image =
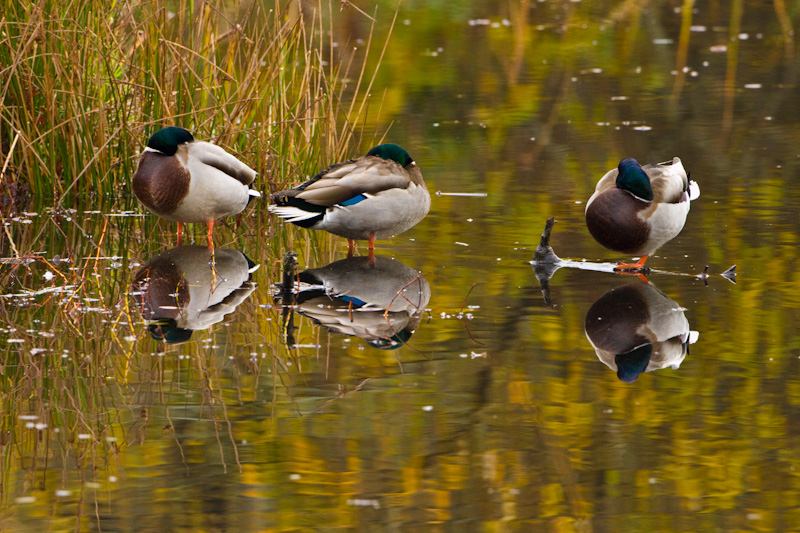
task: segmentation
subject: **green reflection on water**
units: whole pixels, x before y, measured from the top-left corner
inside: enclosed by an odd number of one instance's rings
[[[523,2],[510,8],[480,1],[458,7],[430,2],[404,3],[374,87],[360,148],[373,145],[373,131],[400,141],[419,163],[432,191],[488,193],[487,197],[435,196],[431,214],[418,227],[379,246],[378,253],[422,272],[431,285],[430,311],[407,346],[395,351],[374,350],[360,339],[335,335],[297,316],[296,350],[286,350],[281,315],[269,288],[281,277],[276,265],[290,242],[303,268],[319,268],[345,256],[342,241],[282,226],[251,206],[238,229],[232,220],[220,226],[218,245],[239,250],[263,266],[252,276],[259,288],[222,322],[176,346],[153,342],[129,293],[134,272],[145,262],[175,244],[170,227],[151,218],[105,216],[138,207],[125,197],[97,207],[101,214],[51,214],[43,197],[29,206],[38,216],[6,215],[12,240],[21,251],[40,252],[50,263],[3,264],[3,294],[71,286],[67,291],[1,299],[3,472],[0,523],[3,529],[206,530],[312,530],[361,529],[630,531],[793,530],[799,522],[798,434],[792,422],[800,405],[797,276],[798,140],[796,70],[775,3],[747,1],[733,47],[727,30],[737,15],[725,4],[696,5],[689,30],[671,2]],[[636,281],[600,273],[560,270],[550,282],[555,309],[546,308],[529,261],[547,216],[558,218],[552,244],[561,257],[621,260],[592,241],[583,227],[583,208],[598,178],[624,155],[657,162],[679,154],[703,191],[682,234],[652,257],[653,268],[696,274],[708,263],[714,275],[737,262],[739,285],[712,276],[708,287],[690,278],[661,276],[652,281],[681,307],[699,339],[678,369],[655,370],[626,385],[598,360],[583,331],[587,310],[610,288]],[[369,23],[361,14],[348,10],[333,15],[337,42],[368,38]],[[379,5],[375,42],[383,42],[393,6]],[[680,43],[686,45],[686,76],[678,76]],[[7,241],[0,243],[3,257],[13,257]]]

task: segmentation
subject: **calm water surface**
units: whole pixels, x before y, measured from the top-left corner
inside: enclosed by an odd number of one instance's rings
[[[282,227],[261,205],[251,206],[239,227],[230,219],[217,229],[219,287],[212,293],[205,248],[176,248],[173,226],[150,217],[131,197],[96,201],[89,211],[54,212],[43,198],[8,217],[2,257],[14,257],[13,245],[27,241],[46,261],[2,266],[15,271],[0,300],[0,370],[3,386],[1,529],[8,531],[412,531],[799,531],[800,525],[800,398],[800,300],[797,295],[800,123],[796,46],[784,33],[772,2],[747,1],[740,21],[723,2],[695,3],[692,17],[681,19],[681,2],[543,2],[497,7],[491,2],[470,2],[459,8],[433,2],[403,3],[372,93],[380,99],[352,156],[363,154],[385,131],[418,161],[434,196],[431,214],[415,228],[378,246],[379,269],[355,281],[341,274],[344,240]],[[655,163],[678,155],[702,189],[682,233],[650,258],[649,286],[635,277],[563,267],[551,278],[547,303],[530,261],[548,217],[557,218],[550,243],[562,258],[605,262],[625,259],[597,245],[585,229],[582,212],[597,180],[624,156]],[[663,332],[650,359],[628,361],[623,382],[586,337],[586,319],[613,321],[620,332],[629,331],[647,307]],[[352,312],[352,301],[299,300],[290,322],[276,295],[284,252],[298,254],[298,268],[362,290],[357,297],[392,313]],[[336,14],[337,39],[367,38],[370,22],[352,10]],[[142,318],[174,318],[168,343],[154,341]],[[393,7],[380,5],[376,38],[385,38]],[[162,304],[161,309],[142,308],[143,291]],[[736,284],[718,275],[736,263]],[[408,331],[399,348],[386,337]],[[708,284],[695,277],[709,264]],[[181,275],[195,280],[181,289]]]

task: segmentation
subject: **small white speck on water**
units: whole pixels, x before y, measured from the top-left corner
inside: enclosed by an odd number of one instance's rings
[[[468,247],[469,245],[469,244],[461,242],[456,241],[455,244],[458,245]]]
[[[87,440],[91,439],[91,435],[89,434],[78,434],[77,437],[80,440]]]
[[[36,502],[36,498],[32,496],[22,496],[24,497],[19,497],[15,499],[15,503],[20,504],[28,504]]]
[[[348,499],[347,502],[348,505],[359,507],[372,507],[375,509],[380,509],[380,504],[377,500],[371,499]]]
[[[56,490],[55,492],[55,496],[58,497],[68,497],[72,495],[72,491],[68,490]]]
[[[302,479],[300,474],[291,474],[289,477],[290,480],[295,481]]]
[[[749,89],[758,89],[762,88],[762,84],[758,83],[749,83],[751,84],[746,84],[745,83],[744,88]]]
[[[459,354],[459,357],[462,358],[468,358],[469,356],[469,355],[465,353],[463,353]]]
[[[422,410],[426,412],[429,412],[433,410],[433,406],[431,405],[427,405],[422,407]]]
[[[747,33],[740,33],[738,36],[739,40],[748,40],[749,38],[749,34]]]

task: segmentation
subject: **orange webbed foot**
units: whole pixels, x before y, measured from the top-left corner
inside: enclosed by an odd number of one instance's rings
[[[627,275],[634,275],[640,278],[644,284],[649,282],[645,274],[649,272],[649,268],[645,266],[648,256],[644,255],[637,263],[618,263],[614,269],[615,272]]]
[[[641,271],[646,269],[645,264],[649,256],[646,255],[641,257],[637,263],[624,263],[622,262],[618,263],[614,269],[616,271],[626,271],[630,272]]]

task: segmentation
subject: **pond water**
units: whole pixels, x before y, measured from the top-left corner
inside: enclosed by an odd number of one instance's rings
[[[515,4],[404,2],[373,88],[377,104],[352,156],[363,154],[383,132],[415,157],[433,195],[431,214],[410,231],[378,244],[376,269],[347,259],[344,239],[286,227],[266,213],[266,201],[252,204],[241,221],[225,220],[214,230],[218,270],[212,279],[205,246],[176,247],[174,226],[151,216],[130,195],[75,210],[56,210],[44,198],[6,215],[0,325],[3,423],[0,528],[5,531],[82,530],[123,531],[796,531],[800,522],[800,426],[791,422],[800,412],[800,300],[797,296],[800,237],[800,93],[797,86],[796,12],[780,12],[782,2],[545,2]],[[653,163],[679,156],[702,190],[680,235],[650,257],[648,285],[636,277],[567,267],[554,272],[545,298],[531,260],[549,216],[557,220],[549,242],[560,257],[595,262],[630,259],[600,247],[586,231],[582,212],[597,180],[626,156]],[[620,380],[613,359],[586,325],[610,320],[621,333],[636,327],[645,309],[664,331],[649,360],[631,362]],[[282,261],[289,250],[297,254],[297,269],[356,294],[334,301],[318,294],[281,296]],[[367,38],[370,22],[352,9],[333,15],[338,38]],[[380,5],[375,40],[387,35],[394,6]],[[34,243],[24,261],[14,259],[20,243]],[[371,303],[388,313],[356,310],[359,302]],[[189,244],[204,245],[204,233],[197,227]],[[719,275],[736,264],[735,281]],[[148,329],[145,318],[162,320]]]

